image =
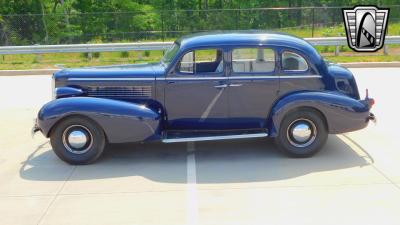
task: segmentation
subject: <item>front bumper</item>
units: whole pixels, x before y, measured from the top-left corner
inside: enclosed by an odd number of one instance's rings
[[[34,119],[34,124],[31,130],[31,134],[32,138],[39,130],[40,132],[40,129],[37,123],[37,119]]]

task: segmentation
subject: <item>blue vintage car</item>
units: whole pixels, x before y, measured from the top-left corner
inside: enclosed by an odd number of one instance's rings
[[[45,136],[50,138],[53,149],[62,160],[72,164],[85,164],[93,162],[100,156],[108,143],[160,141],[165,143],[250,138],[272,137],[283,152],[294,157],[307,157],[316,153],[325,143],[328,135],[348,132],[364,128],[375,116],[369,111],[374,102],[370,97],[361,101],[355,79],[351,72],[343,67],[326,62],[310,44],[302,39],[283,34],[249,31],[241,32],[219,32],[190,35],[177,40],[167,51],[159,63],[73,69],[65,69],[53,75],[54,100],[44,105],[38,114],[34,131],[41,131]]]

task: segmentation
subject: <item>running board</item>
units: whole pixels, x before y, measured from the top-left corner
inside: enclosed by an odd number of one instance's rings
[[[196,137],[172,138],[162,139],[162,142],[164,143],[168,143],[187,142],[206,141],[221,140],[240,139],[251,138],[255,138],[266,137],[269,135],[266,133],[255,133],[251,134],[231,135],[212,136]]]

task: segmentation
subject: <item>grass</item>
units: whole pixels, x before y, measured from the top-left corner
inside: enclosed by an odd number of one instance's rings
[[[93,66],[117,64],[128,64],[159,61],[163,54],[162,51],[152,51],[146,54],[144,52],[134,51],[130,51],[128,54],[119,52],[102,52],[97,58],[96,54],[92,54],[92,58],[88,58],[86,54],[77,53],[53,54],[44,54],[36,55],[32,54],[20,55],[6,55],[0,56],[0,70],[13,70],[36,69],[46,69],[57,68],[57,66],[68,67],[80,67]]]
[[[0,55],[0,70],[13,70],[36,69],[44,69],[57,68],[57,64],[63,67],[80,67],[119,64],[128,64],[159,61],[163,53],[162,51],[132,51],[128,52],[110,52],[94,53],[90,54],[72,53],[36,54],[12,55]],[[335,46],[319,46],[315,48],[328,60],[335,62],[385,62],[400,61],[400,45],[389,45],[389,55],[383,55],[382,51],[375,53],[356,53],[346,46],[341,46],[340,49],[341,54],[338,56],[334,56]],[[345,31],[343,25],[327,27],[314,27],[314,37],[326,37],[345,36]],[[299,29],[291,28],[280,29],[280,31],[295,35],[301,37],[312,37],[312,29],[308,27]],[[390,23],[388,30],[388,35],[400,35],[400,23]]]
[[[359,62],[400,62],[400,55],[393,56],[391,55],[380,55],[378,56],[332,56],[325,56],[324,58],[329,61],[340,63]]]

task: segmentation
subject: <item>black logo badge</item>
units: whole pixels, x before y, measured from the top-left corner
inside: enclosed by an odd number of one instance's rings
[[[348,44],[354,51],[363,52],[374,52],[382,48],[384,44],[384,41],[387,28],[387,22],[389,13],[389,9],[380,9],[375,6],[357,6],[352,9],[343,9],[343,14],[347,37]]]

